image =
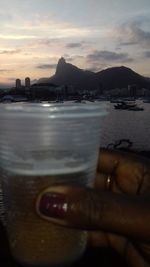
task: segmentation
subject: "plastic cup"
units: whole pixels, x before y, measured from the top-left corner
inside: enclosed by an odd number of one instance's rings
[[[106,112],[105,107],[101,104],[23,104],[6,104],[0,106],[0,122],[1,126],[0,133],[0,157],[2,172],[2,183],[4,194],[4,200],[7,222],[7,231],[12,254],[19,263],[25,266],[53,266],[66,265],[70,264],[80,257],[86,248],[87,238],[87,233],[83,231],[61,227],[46,221],[38,216],[35,210],[37,196],[48,187],[55,184],[70,184],[77,185],[92,186],[95,176],[97,160],[100,142],[100,135],[102,127],[102,119]]]

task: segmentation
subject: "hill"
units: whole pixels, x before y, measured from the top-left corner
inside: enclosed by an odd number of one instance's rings
[[[55,74],[52,77],[48,78],[41,79],[37,82],[55,83],[53,84],[62,85],[71,85],[77,88],[82,89],[91,89],[102,88],[108,90],[116,88],[124,88],[130,85],[136,84],[139,88],[150,88],[150,82],[143,76],[124,66],[118,67],[114,67],[103,70],[99,72],[95,73],[94,72],[81,69],[71,64],[66,62],[64,58],[60,58],[57,65]]]
[[[139,87],[138,88],[145,88],[149,87],[150,89],[150,83],[142,76],[135,72],[131,69],[124,66],[120,66],[122,67],[114,67],[103,70],[97,73],[98,78],[102,83],[105,89],[109,89],[120,88],[125,88],[129,86],[127,85],[131,85],[135,84]]]

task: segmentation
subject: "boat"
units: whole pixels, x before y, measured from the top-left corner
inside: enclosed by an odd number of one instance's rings
[[[150,99],[146,99],[142,101],[144,102],[142,103],[150,103]]]
[[[114,108],[119,110],[123,110],[138,111],[142,111],[145,109],[143,107],[137,106],[138,105],[134,102],[129,102],[121,101],[123,102],[116,104],[118,105],[114,105]]]
[[[111,103],[119,104],[120,103],[124,102],[124,100],[120,99],[111,99],[110,102]]]
[[[64,103],[64,101],[60,99],[58,99],[54,102],[57,103]]]
[[[95,102],[95,100],[93,99],[87,99],[88,102]]]
[[[78,99],[79,100],[75,100],[74,103],[82,103],[86,104],[86,101]]]
[[[119,103],[116,104],[118,105],[114,105],[115,110],[116,109],[127,110],[130,108],[136,107],[136,103],[135,102],[131,102],[123,101]]]
[[[128,108],[128,110],[135,111],[143,111],[145,109],[143,107],[135,106],[136,107],[132,107]]]
[[[124,102],[129,103],[130,102],[134,102],[137,100],[133,97],[129,97],[127,98],[111,98],[110,103],[115,103],[115,104]]]

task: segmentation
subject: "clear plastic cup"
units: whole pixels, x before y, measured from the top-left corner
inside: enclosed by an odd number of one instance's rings
[[[0,106],[0,122],[1,126],[0,133],[0,157],[2,172],[2,184],[4,192],[4,199],[7,222],[7,230],[11,251],[15,259],[24,266],[52,266],[67,265],[80,257],[85,249],[87,241],[87,232],[78,230],[65,228],[55,225],[40,218],[35,211],[36,199],[40,192],[52,185],[59,183],[89,186],[92,186],[95,177],[97,160],[100,142],[100,135],[102,127],[102,119],[106,112],[105,106],[101,104],[74,104],[27,104],[24,103],[20,104],[6,104]]]

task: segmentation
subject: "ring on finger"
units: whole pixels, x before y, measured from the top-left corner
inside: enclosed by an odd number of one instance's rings
[[[106,179],[106,186],[105,187],[107,191],[110,191],[112,187],[113,179],[112,175],[108,175]]]

